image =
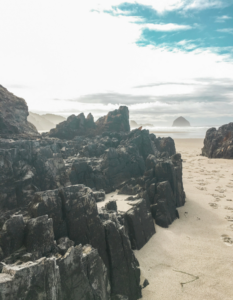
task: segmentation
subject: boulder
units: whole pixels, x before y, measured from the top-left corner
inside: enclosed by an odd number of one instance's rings
[[[2,138],[23,139],[21,138],[28,139],[35,139],[41,137],[36,128],[36,127],[27,121],[28,112],[28,108],[25,100],[14,95],[7,90],[7,89],[0,85],[0,137]]]
[[[204,146],[202,149],[202,154],[203,156],[207,156],[209,158],[219,158],[232,159],[233,157],[233,122],[230,123],[222,126],[217,130],[216,128],[211,128],[207,130],[206,135],[204,141]]]

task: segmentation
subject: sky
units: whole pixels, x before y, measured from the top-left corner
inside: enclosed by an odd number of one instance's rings
[[[46,113],[53,113],[65,116],[75,114],[92,112],[95,119],[122,105],[128,105],[130,112],[130,118],[140,123],[151,123],[156,126],[170,126],[174,119],[180,116],[186,117],[193,125],[219,125],[233,121],[233,0],[141,0],[136,1],[104,0],[88,0],[84,1],[70,0],[65,1],[57,0],[8,0],[0,2],[0,84],[16,95],[25,99],[30,111],[41,114]]]

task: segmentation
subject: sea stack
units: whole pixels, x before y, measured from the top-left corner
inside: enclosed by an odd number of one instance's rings
[[[175,120],[174,121],[172,126],[175,127],[189,127],[191,126],[189,122],[190,121],[188,121],[183,117],[182,116],[180,117]]]

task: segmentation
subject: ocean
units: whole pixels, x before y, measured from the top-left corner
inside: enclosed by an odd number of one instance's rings
[[[170,137],[174,139],[179,139],[196,138],[200,138],[204,139],[206,134],[206,131],[210,128],[215,127],[217,130],[219,126],[209,125],[211,126],[195,127],[145,127],[145,129],[147,129],[151,132],[152,132],[158,137]]]

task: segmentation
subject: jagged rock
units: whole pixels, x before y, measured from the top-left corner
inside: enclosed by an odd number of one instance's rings
[[[40,254],[38,255],[43,255],[51,251],[54,245],[53,220],[48,218],[48,217],[49,216],[46,215],[31,219],[27,222],[26,226],[25,241],[25,245],[28,252],[36,252]]]
[[[1,274],[0,275],[0,300],[14,300],[19,299],[32,300],[38,300],[42,299],[47,300],[57,300],[61,299],[59,296],[60,278],[58,268],[56,264],[55,258],[48,259],[42,258],[35,262],[30,262],[20,265],[8,265],[4,266]]]
[[[5,300],[25,299],[26,300],[38,300],[42,299],[49,300],[60,300],[65,299],[74,300],[78,299],[89,300],[110,300],[110,287],[107,270],[97,251],[87,244],[84,248],[80,245],[76,247],[70,247],[64,256],[55,259],[54,257],[49,259],[42,258],[34,262],[29,262],[18,265],[7,265],[3,264],[2,271],[0,275],[0,299]]]
[[[175,120],[174,121],[172,126],[175,127],[189,127],[191,126],[189,121],[187,121],[184,117],[180,116],[182,117],[179,117]]]
[[[35,193],[34,199],[33,200],[30,204],[29,209],[32,217],[35,218],[40,216],[47,215],[51,218],[53,219],[53,228],[55,239],[58,240],[59,238],[67,236],[67,226],[64,215],[62,200],[59,193],[59,190],[50,190],[48,191]]]
[[[233,157],[233,122],[230,123],[222,126],[217,130],[215,129],[217,128],[211,128],[207,130],[206,135],[204,141],[204,146],[202,149],[202,154],[203,156],[207,156],[209,158],[219,158],[232,159]]]
[[[146,201],[142,199],[135,204],[132,209],[128,210],[126,213],[126,219],[128,227],[128,232],[131,243],[132,249],[137,250],[135,249],[140,250],[149,240],[155,233],[155,229],[154,222],[151,215],[150,211],[147,210]]]
[[[80,244],[90,244],[97,249],[107,268],[109,267],[106,249],[106,245],[104,228],[100,220],[95,200],[92,193],[92,190],[82,185],[74,185],[62,189],[61,194],[62,200],[64,204],[64,209],[65,219],[67,224],[68,234],[69,238],[75,242],[75,245]]]
[[[59,252],[60,254],[64,255],[70,247],[74,246],[74,242],[72,241],[67,237],[63,237],[58,240],[58,244],[57,246],[59,250]]]
[[[156,206],[153,206],[152,214],[156,222],[159,226],[167,228],[177,217],[178,216],[175,203],[175,199],[170,185],[168,181],[166,181],[157,184],[157,192],[155,196],[155,200]]]
[[[108,131],[115,132],[128,132],[130,131],[129,118],[129,112],[128,107],[124,106],[120,106],[119,109],[109,112],[106,116],[102,117],[96,121],[97,131],[100,132]]]
[[[61,292],[61,299],[65,299],[74,300],[78,299],[89,300],[95,300],[89,281],[84,271],[82,263],[82,249],[81,244],[80,246],[72,247],[67,251],[65,255],[57,260],[57,264],[59,267],[60,276]]]
[[[150,212],[165,225],[174,221],[174,210],[185,203],[182,179],[182,163],[181,156],[175,152],[174,140],[170,139],[160,139],[146,130],[134,130],[129,133],[128,120],[128,109],[122,106],[120,109],[110,113],[95,123],[91,114],[86,119],[83,114],[72,116],[65,122],[58,126],[57,134],[63,136],[64,140],[49,137],[49,134],[44,134],[42,140],[30,141],[16,141],[0,139],[0,229],[4,223],[10,222],[12,214],[21,215],[27,225],[18,230],[25,235],[23,245],[19,234],[15,240],[17,246],[11,241],[14,237],[7,233],[11,249],[7,258],[0,241],[0,260],[13,268],[21,264],[23,270],[32,264],[38,267],[42,262],[34,261],[44,255],[48,257],[55,256],[57,260],[55,264],[59,265],[60,275],[54,283],[54,291],[59,291],[54,294],[52,300],[75,299],[81,295],[83,300],[120,299],[135,300],[141,298],[140,270],[132,249],[140,249],[155,232],[154,224]],[[105,193],[117,190],[134,195],[131,199],[132,209],[125,213],[117,212],[115,200],[108,203],[105,208],[97,208],[96,202],[105,200]],[[35,299],[46,299],[44,286],[38,281],[39,291],[35,288],[37,280],[28,283],[27,287],[30,291],[28,300],[33,298],[35,289]],[[46,282],[46,276],[31,269],[30,277],[39,275]],[[5,281],[14,288],[17,276]],[[169,188],[160,188],[159,183],[166,181]],[[111,296],[108,280],[111,286]],[[25,284],[22,280],[23,291]],[[18,295],[13,294],[16,300]],[[3,298],[9,300],[14,298]]]
[[[175,144],[173,139],[169,137],[165,137],[167,138],[161,138],[153,139],[155,145],[157,150],[161,153],[160,156],[160,158],[162,153],[166,158],[166,156],[169,157],[175,154],[176,154]]]
[[[0,231],[0,246],[3,252],[3,256],[8,256],[12,253],[20,248],[23,244],[24,234],[25,224],[22,215],[13,215],[12,217],[5,222],[2,228],[2,231]]]
[[[118,109],[110,112],[105,116],[98,119],[94,124],[94,120],[93,115],[89,114],[86,119],[83,113],[82,113],[77,116],[73,115],[69,116],[67,120],[63,122],[56,125],[56,128],[49,130],[51,131],[47,134],[42,135],[45,136],[54,137],[62,139],[70,140],[78,136],[95,136],[102,133],[106,131],[121,132],[130,132],[129,119],[129,112],[127,106],[122,106]]]
[[[91,128],[94,123],[92,123],[93,120],[89,115],[87,120],[83,113],[82,113],[77,116],[73,115],[69,116],[66,121],[64,121],[56,125],[56,128],[50,130],[48,136],[63,139],[70,140],[79,135],[84,135],[86,134],[86,130],[87,128]]]
[[[113,211],[117,211],[117,204],[115,200],[113,200],[109,201],[107,204],[106,202],[105,208],[108,210]]]
[[[40,137],[40,135],[34,125],[33,125],[27,121],[28,112],[28,108],[26,103],[24,99],[15,96],[2,86],[0,84],[0,138],[11,138],[15,139],[26,138],[35,139]]]
[[[0,194],[0,210],[7,210],[27,206],[29,202],[33,199],[35,192],[57,188],[60,186],[65,186],[70,184],[63,159],[59,152],[59,148],[56,142],[52,141],[29,141],[21,140],[17,141],[0,139],[0,190],[2,191]]]
[[[94,191],[93,193],[94,199],[95,197],[96,202],[100,202],[105,200],[105,193],[102,189],[101,191]]]
[[[122,295],[127,296],[129,300],[132,300],[141,298],[140,277],[140,271],[138,262],[134,255],[133,251],[131,250],[130,243],[128,237],[124,233],[124,229],[121,227],[119,230],[114,223],[110,221],[106,221],[104,224],[105,228],[107,245],[109,255],[110,263],[110,278],[112,291],[112,295]]]
[[[171,159],[158,159],[154,156],[150,154],[147,158],[146,163],[146,169],[150,171],[150,176],[154,176],[157,182],[169,181],[170,184],[174,195],[176,208],[181,206],[184,205],[185,201],[185,194],[183,190],[182,173],[182,163],[181,159],[178,158],[181,156],[176,156],[176,160],[175,158]]]
[[[92,248],[90,245],[85,245],[83,248],[82,262],[84,269],[86,275],[92,288],[93,296],[94,294],[94,299],[99,300],[109,300],[110,298],[111,289],[107,269],[99,255],[97,250]]]
[[[149,282],[146,278],[143,283],[142,288],[144,288],[148,286],[149,284]]]

